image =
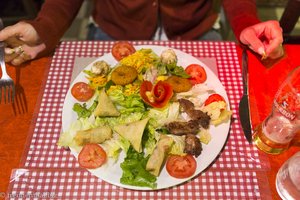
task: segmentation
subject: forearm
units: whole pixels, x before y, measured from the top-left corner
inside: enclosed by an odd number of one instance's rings
[[[256,4],[255,0],[237,0],[239,1],[233,0],[223,0],[223,6],[226,16],[228,20],[237,39],[238,41],[239,39],[240,33],[241,33],[243,29],[249,26],[259,23],[260,21],[257,15],[257,11]]]
[[[69,27],[76,16],[82,4],[83,0],[45,0],[45,1],[36,19],[26,22],[30,23],[34,27],[38,34],[42,43],[45,43],[47,49],[42,53],[45,54],[51,52],[55,47],[58,43],[65,32]]]

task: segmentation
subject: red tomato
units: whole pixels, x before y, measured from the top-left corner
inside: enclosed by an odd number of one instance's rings
[[[140,94],[144,102],[153,107],[160,108],[164,107],[169,101],[172,98],[173,94],[173,90],[171,85],[166,82],[162,81],[160,81],[153,87],[152,83],[149,81],[143,81],[140,88]]]
[[[82,149],[79,154],[78,159],[79,165],[84,168],[90,169],[94,169],[99,167],[103,165],[106,161],[107,157],[106,153],[103,149],[102,147],[97,144],[86,144]]]
[[[189,154],[184,156],[174,155],[170,155],[167,160],[166,163],[166,167],[167,171],[172,177],[179,178],[187,178],[191,176],[195,173],[197,165],[197,163],[195,159],[192,155]]]
[[[132,54],[136,51],[132,44],[128,43],[130,42],[123,41],[118,42],[114,43],[113,47],[112,48],[112,54],[115,59],[119,61],[125,57],[126,57]]]
[[[192,64],[188,66],[187,66],[185,70],[188,75],[189,73],[190,77],[189,79],[190,81],[193,85],[202,83],[206,81],[207,77],[207,75],[205,69],[201,66],[197,64]]]
[[[211,94],[206,100],[204,103],[205,106],[209,105],[211,103],[220,101],[224,101],[225,103],[225,100],[221,95],[217,94]]]
[[[160,102],[158,103],[162,102],[167,101],[165,100],[169,98],[168,96],[174,93],[170,93],[168,90],[170,85],[168,83],[160,81],[160,82],[155,85],[153,90],[153,94],[155,101],[156,102]],[[170,97],[172,97],[171,95]]]
[[[95,91],[86,83],[82,82],[76,82],[71,89],[71,93],[75,99],[77,99],[79,101],[84,102],[88,100],[93,96]]]

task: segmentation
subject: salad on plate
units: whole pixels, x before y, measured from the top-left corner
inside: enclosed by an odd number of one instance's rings
[[[62,117],[63,129],[58,142],[59,146],[70,148],[72,153],[78,160],[79,165],[105,181],[125,188],[145,190],[166,188],[182,183],[196,176],[208,166],[214,160],[221,150],[227,138],[232,112],[229,107],[226,92],[218,79],[207,66],[197,59],[181,51],[167,47],[146,45],[142,46],[133,46],[130,42],[120,41],[113,45],[111,53],[98,58],[84,69],[72,83],[65,100]]]

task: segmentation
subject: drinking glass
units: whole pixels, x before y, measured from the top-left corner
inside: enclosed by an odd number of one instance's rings
[[[253,140],[257,147],[263,151],[267,153],[274,154],[279,154],[289,148],[290,143],[296,134],[300,129],[300,66],[291,71],[288,76],[279,88],[275,96],[273,103],[272,111],[268,117],[254,130]]]
[[[277,191],[281,198],[285,200],[300,199],[300,152],[298,152],[295,154],[284,163],[279,170],[276,177],[276,187]]]

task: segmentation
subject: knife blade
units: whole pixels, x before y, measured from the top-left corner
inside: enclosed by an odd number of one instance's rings
[[[239,112],[240,122],[245,136],[248,142],[251,143],[252,141],[251,121],[250,116],[249,100],[248,95],[248,60],[247,49],[245,48],[243,48],[242,57],[242,70],[243,90],[243,95],[239,103]]]

